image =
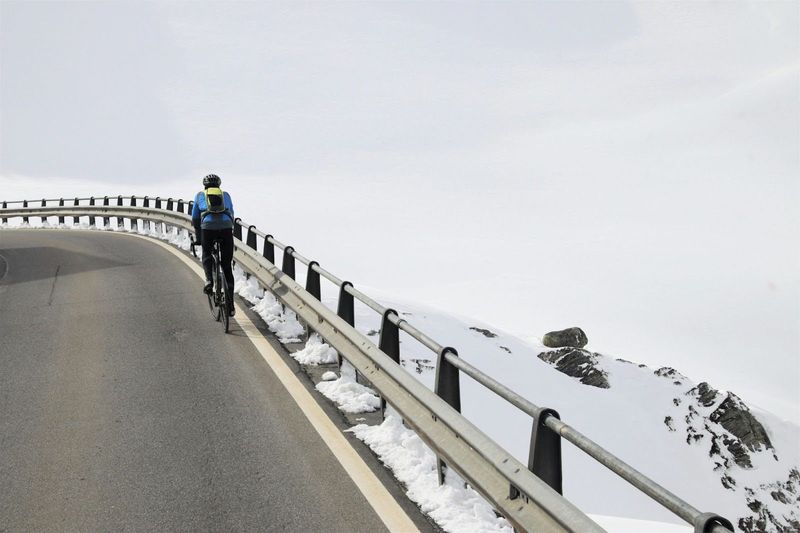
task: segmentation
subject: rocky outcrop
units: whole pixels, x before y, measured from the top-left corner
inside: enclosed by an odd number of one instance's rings
[[[591,386],[607,389],[611,387],[607,378],[607,373],[598,367],[597,363],[601,355],[578,348],[562,348],[557,350],[540,353],[538,357],[542,360],[552,365],[559,371],[569,376],[579,379],[581,383]]]
[[[757,491],[750,488],[745,489],[747,506],[751,514],[738,520],[738,528],[746,533],[754,533],[766,531],[775,531],[781,533],[800,532],[800,472],[795,468],[790,471],[787,481],[760,485]],[[758,499],[759,495],[770,495],[764,502]],[[774,500],[767,505],[768,499]]]
[[[702,382],[685,393],[690,399],[685,420],[687,427],[687,443],[697,442],[707,436],[710,443],[709,456],[716,460],[718,468],[728,470],[732,462],[743,468],[753,468],[750,453],[772,450],[772,444],[763,426],[752,414],[749,409],[735,394],[728,392],[723,394],[706,383]]]
[[[567,329],[546,333],[542,339],[542,343],[549,348],[560,348],[565,347],[584,348],[589,341],[583,330],[577,327],[573,327]]]
[[[497,337],[497,334],[488,329],[475,327],[469,327],[470,330],[480,333],[484,336],[488,338],[493,338]]]
[[[728,393],[726,398],[720,404],[709,416],[710,420],[719,424],[738,439],[749,451],[758,451],[764,449],[772,449],[772,444],[762,424],[756,420],[746,405],[734,394]]]
[[[682,385],[686,382],[688,378],[687,378],[674,369],[669,367],[662,367],[654,371],[654,375],[667,379],[671,379],[675,385]]]

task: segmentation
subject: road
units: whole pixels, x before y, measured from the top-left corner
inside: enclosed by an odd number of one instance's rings
[[[387,529],[245,335],[225,335],[209,315],[198,277],[170,252],[137,237],[99,232],[52,230],[17,230],[0,232],[0,531],[371,531]],[[424,526],[424,520],[415,515],[414,521]],[[413,513],[413,504],[401,503]]]

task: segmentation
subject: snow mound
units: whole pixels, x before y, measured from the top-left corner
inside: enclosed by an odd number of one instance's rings
[[[451,469],[447,469],[444,485],[438,485],[436,456],[413,431],[403,426],[400,417],[388,413],[383,423],[376,426],[358,425],[348,430],[365,443],[378,455],[381,460],[407,488],[407,496],[413,501],[445,531],[463,533],[472,532],[476,533],[493,532],[512,533],[513,529],[505,519],[496,516],[492,508]]]
[[[314,333],[308,339],[304,348],[290,355],[301,364],[310,365],[330,364],[338,362],[338,352],[323,341],[319,334]]]
[[[337,379],[332,381],[322,381],[316,385],[316,389],[326,397],[337,404],[340,410],[352,414],[368,412],[373,412],[381,407],[381,400],[372,389],[356,382],[355,372],[349,364],[343,364],[341,376]]]

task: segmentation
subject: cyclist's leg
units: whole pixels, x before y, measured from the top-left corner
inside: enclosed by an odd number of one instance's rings
[[[234,279],[232,269],[232,261],[234,249],[233,237],[233,233],[232,229],[221,229],[223,230],[218,230],[221,237],[221,260],[223,272],[231,295],[230,302],[230,310],[232,316],[234,311],[233,302]]]
[[[202,229],[201,231],[202,261],[206,282],[206,287],[212,283],[213,260],[212,256],[213,242],[216,231],[212,230]]]

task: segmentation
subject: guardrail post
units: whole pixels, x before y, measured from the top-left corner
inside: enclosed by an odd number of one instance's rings
[[[120,229],[124,229],[124,217],[117,216],[117,227]],[[117,200],[117,206],[123,206],[123,197],[120,195]]]
[[[138,232],[139,228],[139,219],[130,218],[131,226],[131,231],[136,232]],[[131,196],[130,201],[130,206],[132,207],[136,207],[137,203],[136,196]]]
[[[73,225],[78,225],[80,222],[80,217],[78,216],[73,216]],[[74,206],[79,206],[79,200],[80,199],[76,198],[74,200]]]
[[[177,211],[181,213],[185,212],[184,211],[184,203],[182,199],[178,199],[177,206]]]
[[[282,265],[282,271],[287,275],[293,279],[295,279],[295,259],[293,255],[294,249],[292,246],[286,246],[283,252]]]
[[[318,265],[318,261],[310,261],[307,268],[306,285],[306,290],[317,299],[321,301],[321,296],[320,277],[319,273],[315,271],[313,267]],[[310,323],[307,326],[307,338],[310,338],[314,331]]]
[[[193,212],[194,202],[195,201],[189,201],[188,205],[187,206],[187,214],[191,216]]]
[[[95,226],[96,228],[96,220],[95,216],[89,216],[89,222],[90,226]],[[91,206],[95,206],[95,199],[92,195],[92,197],[90,197],[89,205]]]
[[[239,218],[235,218],[233,231],[234,237],[240,241],[242,240],[242,232],[241,219]]]
[[[392,314],[399,317],[399,315],[395,310],[390,308],[383,313],[380,331],[379,344],[379,349],[391,358],[395,363],[400,364],[400,349],[399,330],[398,326],[391,321],[389,317]],[[385,417],[386,400],[381,397],[381,414]]]
[[[166,210],[171,211],[173,210],[173,200],[171,197],[167,199]]]
[[[2,209],[7,209],[7,202],[5,201],[3,201],[2,205]],[[7,224],[8,220],[6,217],[4,217],[1,219],[3,224]]]
[[[110,217],[104,215],[103,219],[104,229],[108,228],[110,225]],[[109,200],[108,196],[105,196],[103,200],[103,205],[104,207],[109,205]]]
[[[145,196],[143,200],[143,207],[148,208],[150,207],[149,196]],[[150,230],[151,223],[149,219],[144,220],[144,226],[146,231],[149,232]]]
[[[560,419],[558,412],[548,408],[542,408],[533,421],[528,461],[528,469],[557,492],[563,495],[562,484],[562,468],[561,437],[546,425],[547,418],[551,416]],[[516,489],[512,488],[511,494],[514,498]]]
[[[439,352],[436,372],[434,393],[441,398],[457,411],[461,412],[460,393],[460,378],[458,368],[452,365],[447,359],[447,355],[451,354],[457,357],[458,355],[457,351],[451,347],[445,347]],[[439,483],[441,486],[444,482],[446,465],[442,459],[437,456],[437,474]]]
[[[155,204],[155,208],[158,209],[162,209],[162,204],[161,199],[160,197],[156,197]],[[166,227],[167,229],[166,223],[161,223],[162,229],[162,233],[166,233]],[[158,223],[156,223],[156,228],[158,228]]]
[[[62,215],[61,214],[58,218],[58,223],[61,225],[65,224],[65,217]],[[64,199],[60,197],[58,206],[61,207],[65,206],[64,205]]]
[[[311,261],[308,266],[306,281],[306,290],[318,300],[321,300],[321,296],[320,277],[319,273],[315,271],[313,267],[318,265],[318,261]]]
[[[399,328],[388,318],[392,314],[400,316],[394,309],[385,309],[387,310],[383,313],[379,341],[379,349],[387,355],[396,363],[400,364],[400,353]]]
[[[695,518],[694,524],[695,530],[694,528],[695,533],[711,533],[713,527],[718,525],[727,528],[732,532],[735,531],[732,523],[728,520],[720,516],[713,513],[702,513]]]
[[[47,217],[43,216],[41,217],[40,217],[42,225],[43,224],[47,222]],[[44,199],[42,199],[41,207],[46,207],[46,200]]]
[[[23,223],[29,223],[29,217],[27,216],[23,216]],[[23,200],[23,208],[27,208],[28,207],[28,203],[27,200]]]
[[[255,225],[251,225],[248,227],[247,240],[247,245],[254,250],[257,250],[257,246],[256,235],[254,231],[256,227]]]
[[[352,286],[353,284],[348,281],[343,281],[340,287],[337,309],[337,315],[344,320],[351,326],[355,327],[354,312],[354,298],[346,289],[347,286]],[[343,359],[341,353],[339,353],[338,358],[339,367],[341,368]]]
[[[274,237],[271,235],[266,235],[264,239],[263,257],[273,264],[275,263],[274,248],[274,244],[269,240]]]

